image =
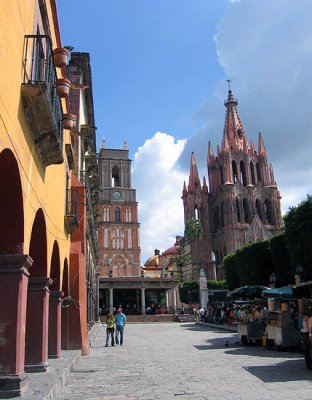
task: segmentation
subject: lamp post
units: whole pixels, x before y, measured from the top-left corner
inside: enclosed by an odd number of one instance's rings
[[[216,256],[214,252],[212,250],[211,252],[211,256],[212,270],[212,274],[211,278],[216,281],[217,279],[216,262]]]
[[[276,286],[277,277],[276,276],[273,271],[272,274],[270,276],[270,286],[271,288],[275,288]]]
[[[302,283],[303,281],[303,267],[301,265],[297,265],[296,267],[295,274],[295,283],[298,284]]]

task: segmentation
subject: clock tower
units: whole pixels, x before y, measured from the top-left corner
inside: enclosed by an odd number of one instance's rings
[[[98,159],[100,187],[98,212],[99,214],[99,226],[98,231],[100,262],[100,276],[123,276],[128,277],[141,275],[139,234],[138,211],[138,204],[136,200],[136,190],[131,187],[131,162],[127,142],[125,141],[122,149],[110,149],[106,148],[105,138],[103,140]]]

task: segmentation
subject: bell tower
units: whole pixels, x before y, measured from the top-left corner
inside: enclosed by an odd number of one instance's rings
[[[122,149],[107,149],[104,138],[99,155],[99,178],[100,182],[99,205],[98,212],[100,217],[98,232],[99,238],[100,272],[100,276],[140,276],[141,272],[139,234],[138,211],[138,204],[136,200],[136,190],[131,187],[131,161],[129,158],[129,153],[127,141],[125,141]]]

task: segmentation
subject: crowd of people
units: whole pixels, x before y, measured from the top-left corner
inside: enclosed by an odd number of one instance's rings
[[[225,306],[209,304],[207,308],[195,308],[194,312],[196,316],[196,322],[203,322],[219,324],[231,324],[237,322],[245,322],[253,320],[258,320],[266,318],[268,313],[267,308],[259,305],[249,305],[251,304],[241,305]]]

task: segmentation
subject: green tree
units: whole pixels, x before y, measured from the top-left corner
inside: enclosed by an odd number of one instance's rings
[[[312,196],[307,194],[307,199],[303,201],[296,207],[291,207],[284,218],[285,228],[285,233],[287,241],[287,245],[293,267],[295,269],[296,266],[301,265],[304,269],[304,275],[305,279],[312,279],[312,228],[311,230],[312,222]]]
[[[284,234],[273,237],[270,241],[269,245],[273,267],[273,270],[277,278],[277,286],[285,286],[294,282],[294,278],[295,272],[291,265],[291,263],[287,245],[287,239],[285,234]]]
[[[237,268],[237,266],[236,257],[237,259],[236,253],[237,252],[226,255],[223,260],[224,266],[224,271],[227,284],[229,290],[232,290],[240,286]]]
[[[196,281],[181,281],[179,285],[179,293],[181,302],[184,303],[191,305],[193,303],[197,303],[199,298],[199,293],[198,282]]]
[[[186,235],[188,239],[194,242],[196,242],[201,238],[203,230],[202,223],[201,225],[200,221],[194,218],[191,218],[187,221],[186,226]]]

